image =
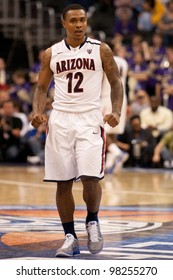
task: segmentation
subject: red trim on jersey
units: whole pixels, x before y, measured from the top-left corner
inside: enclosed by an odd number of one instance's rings
[[[48,135],[49,131],[49,127],[47,125],[46,130],[46,137]]]
[[[101,168],[100,175],[104,170],[105,162],[105,158],[106,144],[106,139],[104,129],[103,127],[100,127],[101,131],[101,137],[103,140],[102,153]]]

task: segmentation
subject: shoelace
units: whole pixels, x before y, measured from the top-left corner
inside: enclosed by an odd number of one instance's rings
[[[94,224],[89,224],[88,227],[88,231],[90,235],[90,238],[91,242],[98,242],[99,241],[99,237],[98,224],[96,223],[92,223]]]

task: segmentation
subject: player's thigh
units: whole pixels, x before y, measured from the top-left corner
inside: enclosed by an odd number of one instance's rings
[[[105,135],[103,127],[100,126],[100,127],[95,130],[94,131],[93,127],[89,128],[88,129],[84,134],[83,132],[83,138],[77,141],[76,146],[76,156],[79,175],[80,176],[84,175],[88,176],[92,176],[100,178],[102,175],[104,170],[105,150]]]
[[[68,135],[69,133],[67,125],[64,117],[62,113],[53,112],[53,113],[50,118],[49,123],[49,128],[46,140],[45,151],[45,166],[47,176],[45,177],[52,177],[57,179],[55,180],[67,180],[76,177],[75,162],[75,158],[74,151],[72,148],[73,143],[68,142],[70,141]]]

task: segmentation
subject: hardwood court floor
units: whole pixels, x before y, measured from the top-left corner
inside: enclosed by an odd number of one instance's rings
[[[81,255],[77,258],[84,259],[173,259],[173,172],[160,169],[124,169],[116,175],[107,175],[101,182],[103,193],[101,204],[100,219],[101,228],[104,238],[104,249],[99,255],[92,255],[88,253],[86,245],[85,218],[86,211],[84,203],[82,199],[82,187],[80,182],[74,183],[73,190],[76,204],[75,219],[75,225],[78,235],[81,248]],[[0,259],[17,258],[32,258],[36,259],[41,258],[54,258],[55,249],[62,244],[64,238],[61,225],[55,205],[55,200],[56,184],[43,182],[44,171],[43,167],[23,166],[0,166]]]

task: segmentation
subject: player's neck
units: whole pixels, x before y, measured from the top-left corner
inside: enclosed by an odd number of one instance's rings
[[[70,38],[66,38],[66,42],[70,47],[75,48],[79,47],[86,39],[85,35],[83,38],[79,39]]]

